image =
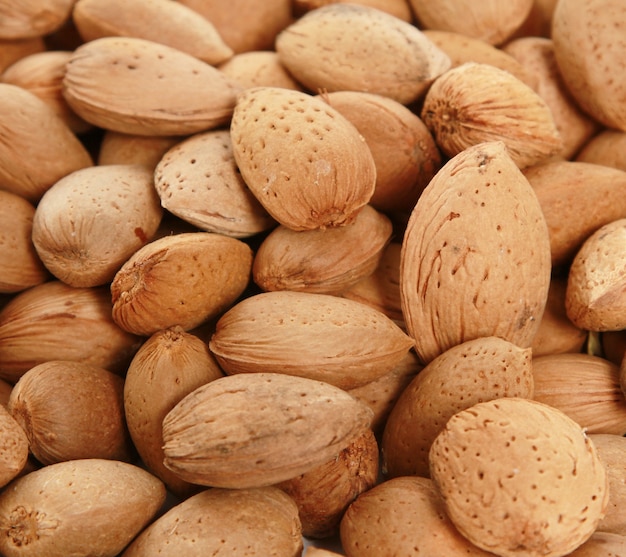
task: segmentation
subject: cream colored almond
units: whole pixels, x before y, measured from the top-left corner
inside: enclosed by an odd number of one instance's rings
[[[358,0],[351,3],[371,7],[386,12],[404,21],[411,22],[413,17],[410,6],[407,0]],[[294,0],[294,11],[297,17],[300,17],[309,11],[323,7],[323,6],[337,2],[337,0]]]
[[[46,46],[42,36],[29,39],[0,39],[0,72],[2,72],[12,64],[16,62],[22,58],[35,53],[46,51]]]
[[[605,129],[590,139],[583,147],[577,155],[575,159],[577,161],[597,164],[607,166],[626,171],[626,132],[615,130]]]
[[[303,90],[302,85],[297,82],[280,61],[278,54],[275,50],[257,50],[238,53],[219,65],[218,69],[245,88],[249,88],[263,86],[280,87],[297,90]]]
[[[98,165],[137,164],[143,164],[153,171],[168,150],[181,141],[179,136],[145,136],[109,131],[104,131],[98,152]]]
[[[1,0],[0,5],[0,39],[24,39],[42,37],[52,33],[61,27],[70,17],[74,0],[48,0],[44,6],[37,0],[24,0],[17,3],[10,0]]]

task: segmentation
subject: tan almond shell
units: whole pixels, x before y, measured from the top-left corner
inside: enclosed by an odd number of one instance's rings
[[[626,132],[610,129],[606,129],[601,131],[590,139],[582,148],[576,156],[575,161],[591,163],[607,166],[626,171]]]
[[[190,495],[197,487],[185,482],[164,466],[162,423],[165,416],[182,398],[200,386],[223,376],[223,373],[208,350],[206,343],[194,335],[184,331],[179,327],[173,327],[155,333],[140,347],[128,368],[124,384],[124,406],[127,425],[135,447],[147,469],[162,480],[171,492],[181,497]]]
[[[148,526],[124,552],[120,557],[151,557],[158,554],[167,557],[182,555],[186,557],[203,557],[210,554],[241,555],[252,557],[300,557],[303,545],[297,507],[287,495],[275,486],[248,489],[207,489],[179,503]]]
[[[595,446],[600,457],[606,468],[609,482],[609,502],[605,516],[598,525],[597,531],[626,536],[626,518],[623,513],[623,509],[626,502],[626,439],[622,435],[595,433],[590,433],[589,437]]]
[[[364,139],[350,122],[320,98],[302,92],[274,87],[259,87],[246,90],[238,96],[230,127],[234,158],[243,179],[253,194],[277,222],[294,230],[303,230],[341,226],[352,221],[360,209],[370,200],[375,188],[376,170],[372,154]]]
[[[595,531],[590,538],[575,550],[567,555],[570,557],[614,557],[622,555],[626,552],[626,536],[607,532]]]
[[[72,286],[83,287],[99,286],[110,283],[117,272],[130,256],[150,241],[158,229],[163,213],[154,185],[152,170],[142,165],[98,165],[76,171],[61,179],[45,192],[38,204],[33,219],[32,240],[38,255],[46,267],[55,277]]]
[[[552,260],[554,266],[568,265],[587,238],[602,226],[617,219],[626,218],[626,171],[597,164],[572,161],[552,161],[525,169],[524,174],[531,184],[536,194],[549,229]]]
[[[623,66],[623,53],[626,43],[621,25],[626,17],[626,5],[617,0],[564,0],[557,3],[553,16],[551,33],[557,63],[567,88],[580,106],[595,119],[607,127],[626,131],[626,78],[622,72],[616,70]]]
[[[364,92],[352,91],[336,91],[321,95],[323,99],[350,121],[364,138],[372,153],[376,167],[376,185],[370,203],[373,207],[388,214],[403,211],[414,206],[420,194],[441,166],[441,154],[430,132],[424,123],[413,111],[391,98]]]
[[[598,123],[580,109],[563,82],[555,57],[553,41],[545,37],[528,36],[514,40],[503,47],[504,52],[510,55],[520,62],[526,70],[536,77],[538,83],[535,89],[539,95],[543,98],[550,109],[558,132],[563,142],[563,149],[556,155],[565,159],[571,159],[581,148],[598,130]]]
[[[356,436],[339,454],[328,461],[300,475],[275,485],[284,491],[297,503],[303,536],[315,539],[328,538],[337,534],[342,516],[349,505],[360,495],[376,485],[379,471],[379,457],[378,444],[373,431],[369,427]]]
[[[391,557],[395,555],[410,554],[436,555],[450,557],[488,557],[493,554],[488,554],[472,544],[459,533],[447,516],[443,502],[433,482],[427,478],[415,476],[409,476],[385,480],[360,496],[348,508],[340,524],[340,537],[347,557]]]
[[[89,153],[77,137],[49,105],[34,94],[16,85],[0,83],[0,136],[7,138],[0,146],[0,181],[4,190],[20,195],[32,203],[36,203],[47,189],[60,179],[73,171],[91,166],[93,162]]]
[[[235,160],[229,130],[219,129],[193,135],[175,145],[165,153],[155,168],[154,184],[162,205],[168,211],[202,230],[219,233],[236,238],[246,238],[273,228],[277,224],[246,186],[238,170]]]
[[[217,65],[233,56],[233,50],[225,43],[212,23],[197,12],[180,3],[164,0],[78,0],[73,8],[72,17],[77,30],[84,42],[108,36],[124,36],[135,37],[162,43],[187,53],[211,65]]]
[[[487,142],[468,148],[445,164],[422,194],[411,215],[404,238],[401,256],[400,284],[402,307],[408,332],[415,339],[418,356],[426,363],[452,346],[479,337],[498,336],[523,348],[531,345],[546,305],[551,272],[548,230],[539,204],[533,190],[510,156],[504,142]]]
[[[272,485],[300,475],[330,460],[346,447],[356,434],[371,425],[372,411],[343,390],[324,382],[278,373],[253,373],[228,376],[214,380],[187,395],[163,418],[164,464],[184,480],[202,485],[231,488],[245,488]]]
[[[263,86],[280,87],[297,90],[303,90],[302,85],[297,82],[280,61],[278,54],[275,50],[254,50],[233,55],[229,60],[219,64],[218,69],[245,88],[249,88]]]
[[[332,295],[290,291],[274,291],[254,295],[240,301],[220,317],[208,346],[227,374],[248,374],[277,371],[286,374],[327,382],[344,389],[355,388],[391,372],[411,348],[413,341],[390,319],[375,309],[357,302]]]
[[[35,53],[46,51],[46,45],[42,36],[28,39],[0,39],[0,72],[2,72],[11,65],[22,58]]]
[[[413,16],[410,6],[407,0],[353,0],[351,3],[366,6],[378,9],[407,22],[412,22]],[[294,12],[297,17],[301,17],[305,13],[312,10],[317,9],[326,5],[339,2],[336,0],[293,0]]]
[[[72,55],[71,51],[49,50],[26,56],[15,62],[0,75],[0,81],[19,86],[33,93],[50,105],[58,115],[74,133],[78,134],[90,131],[92,126],[76,115],[69,107],[62,93],[62,81],[65,74],[65,65]]]
[[[102,139],[99,146],[97,160],[97,165],[138,164],[142,164],[154,170],[167,151],[183,139],[178,136],[143,136],[110,131],[103,131]]]
[[[141,343],[140,338],[121,329],[113,320],[111,315],[112,307],[110,293],[107,287],[94,287],[90,288],[72,287],[56,280],[51,280],[17,294],[0,310],[0,377],[12,383],[16,382],[26,371],[38,364],[51,360],[61,360],[78,361],[119,373],[125,372],[128,364]]]
[[[0,191],[0,247],[0,293],[15,293],[44,282],[49,278],[49,274],[39,257],[32,242],[32,224],[35,212],[35,206],[20,196],[7,191]]]
[[[327,294],[339,294],[351,287],[363,278],[374,272],[380,261],[384,250],[392,235],[392,224],[389,218],[367,204],[359,213],[353,222],[340,228],[317,230],[294,231],[284,226],[280,225],[269,233],[261,242],[255,254],[252,270],[254,282],[264,291],[286,290]]]
[[[276,39],[275,48],[282,63],[296,79],[311,91],[364,91],[389,97],[403,104],[410,104],[421,96],[434,79],[450,67],[450,60],[446,54],[425,37],[417,27],[385,12],[368,6],[342,3],[332,3],[305,14],[280,33]]]
[[[123,400],[124,379],[108,370],[80,362],[60,361],[52,360],[35,366],[22,375],[13,388],[7,409],[24,430],[28,438],[30,450],[37,460],[45,465],[82,458],[101,458],[131,462],[135,455],[126,425]]]
[[[468,341],[449,349],[433,360],[420,371],[400,395],[387,420],[381,443],[385,473],[389,478],[407,475],[429,476],[429,450],[436,437],[454,414],[479,402],[505,397],[533,398],[533,379],[531,353],[530,347],[524,349],[497,337],[486,337]]]
[[[29,453],[29,441],[24,431],[21,426],[3,405],[0,409],[0,486],[2,488],[21,473],[26,466]]]
[[[509,72],[536,91],[538,83],[537,76],[511,55],[501,48],[495,46],[483,39],[469,36],[465,32],[437,29],[423,29],[423,34],[449,56],[454,67],[470,62],[489,64]]]
[[[563,144],[549,107],[541,96],[522,81],[507,71],[485,63],[468,62],[453,68],[437,78],[426,94],[420,114],[422,119],[433,135],[437,144],[446,155],[452,157],[469,147],[486,141],[503,141],[516,164],[522,169],[546,160],[561,151]]]
[[[21,0],[17,3],[10,0],[1,0],[0,5],[0,39],[24,39],[40,37],[52,33],[61,27],[66,20],[70,18],[74,0],[48,0],[44,6],[37,0]]]
[[[579,424],[590,433],[608,433],[620,435],[626,434],[626,400],[620,386],[619,371],[618,366],[600,357],[582,353],[543,355],[533,359],[533,373],[535,386],[534,399],[557,408]]]
[[[503,398],[476,404],[454,415],[434,441],[430,453],[430,469],[433,480],[444,500],[448,516],[461,533],[478,547],[504,557],[520,556],[520,547],[528,557],[561,557],[574,550],[592,535],[607,509],[609,495],[607,472],[593,444],[579,425],[557,409],[535,401],[521,398]]]
[[[603,226],[586,239],[574,258],[569,271],[565,302],[566,310],[569,319],[580,328],[591,331],[626,330],[626,218],[622,218]]]
[[[494,45],[498,45],[504,42],[513,35],[518,28],[523,24],[533,5],[533,0],[515,0],[504,3],[497,0],[489,0],[480,4],[467,0],[441,0],[435,4],[426,0],[409,0],[411,6],[420,26],[429,29],[437,29],[458,32],[484,41]]]
[[[165,488],[159,480],[138,466],[118,461],[103,459],[81,459],[49,465],[14,480],[0,494],[0,520],[7,533],[0,538],[0,552],[7,557],[34,557],[42,555],[49,557],[65,557],[71,555],[113,557],[119,554],[136,535],[151,522],[165,501]]]
[[[132,255],[116,274],[111,284],[112,308],[113,320],[123,329],[137,335],[149,336],[159,330],[178,325],[187,331],[220,314],[230,307],[244,291],[250,281],[253,254],[251,248],[242,241],[219,234],[204,232],[188,232],[160,238],[147,244]]]
[[[240,86],[214,67],[186,53],[172,47],[144,39],[132,37],[103,37],[80,45],[67,63],[63,84],[63,94],[70,107],[85,120],[100,128],[131,134],[156,136],[187,135],[214,128],[229,123]],[[196,93],[203,90],[202,96]]]

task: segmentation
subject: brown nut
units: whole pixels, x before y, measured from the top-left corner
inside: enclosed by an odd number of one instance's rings
[[[22,427],[12,416],[3,405],[0,409],[0,487],[3,487],[16,477],[25,469],[29,453],[29,441]]]

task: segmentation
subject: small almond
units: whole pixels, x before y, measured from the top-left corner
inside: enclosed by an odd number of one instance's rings
[[[0,409],[0,487],[3,487],[16,477],[25,469],[29,453],[29,441],[22,427],[12,416],[3,405]]]

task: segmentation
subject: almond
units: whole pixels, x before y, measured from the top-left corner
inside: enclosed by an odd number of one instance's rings
[[[350,122],[321,99],[302,92],[273,87],[259,87],[246,90],[239,95],[230,127],[234,158],[245,182],[255,196],[270,214],[281,224],[294,230],[302,230],[340,226],[351,222],[362,207],[370,200],[375,188],[376,170],[372,154],[364,139]]]
[[[412,341],[395,323],[378,311],[360,303],[331,295],[289,291],[274,291],[251,296],[237,303],[219,319],[209,344],[210,349],[227,374],[249,374],[279,370],[283,373],[327,382],[344,389],[355,388],[378,378],[391,371],[401,361],[412,346]]]
[[[597,164],[611,167],[626,171],[626,132],[609,129],[605,129],[590,139],[583,147],[577,155],[575,159],[577,161]]]
[[[217,379],[195,390],[180,401],[166,416],[163,422],[165,465],[186,481],[215,487],[242,488],[268,486],[298,476],[330,460],[349,444],[356,434],[371,423],[372,411],[342,390],[327,383],[278,373],[255,373],[230,376]]]
[[[571,553],[568,554],[568,557],[612,557],[623,554],[626,550],[626,536],[605,532],[597,531],[584,543]]]
[[[420,97],[435,78],[450,67],[449,57],[427,39],[417,27],[390,14],[369,6],[340,3],[332,3],[305,14],[281,32],[276,39],[275,47],[283,64],[297,80],[312,91],[326,90],[330,92],[344,90],[369,92],[389,97],[403,104],[408,104]]]
[[[297,90],[302,90],[302,86],[297,82],[280,61],[278,53],[273,50],[259,50],[238,53],[219,65],[218,69],[245,88],[250,88],[262,86],[280,87]]]
[[[168,150],[182,140],[178,136],[143,136],[110,131],[104,131],[98,152],[98,165],[141,164],[146,166],[153,170]]]
[[[2,72],[12,64],[24,57],[38,52],[42,52],[47,49],[42,36],[28,39],[0,39],[0,72]]]
[[[355,1],[353,0],[352,4],[357,4],[374,8],[388,13],[407,22],[411,22],[413,17],[409,4],[407,0],[361,0]],[[339,0],[293,0],[294,12],[299,17],[312,10],[317,9],[329,4],[335,3]]]
[[[468,148],[444,165],[424,191],[412,212],[404,238],[401,257],[400,284],[403,312],[409,334],[415,339],[418,356],[427,363],[452,346],[479,337],[498,336],[523,348],[530,346],[538,328],[546,303],[551,273],[548,230],[538,201],[528,181],[519,170],[503,142],[488,142]]]
[[[3,1],[0,10],[2,17],[0,21],[0,39],[24,39],[44,36],[54,32],[62,26],[70,17],[74,0],[48,0],[44,6],[37,0],[25,0],[17,4],[11,2]]]
[[[29,441],[24,431],[21,426],[3,405],[0,410],[0,487],[3,487],[16,477],[25,469],[29,453]]]

